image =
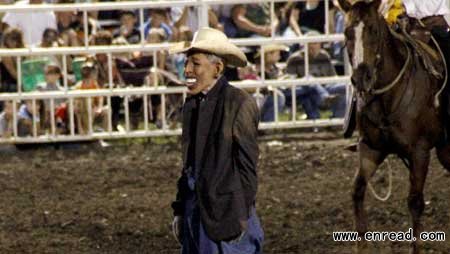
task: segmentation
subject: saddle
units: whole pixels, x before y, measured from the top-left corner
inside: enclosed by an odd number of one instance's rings
[[[422,61],[427,71],[432,75],[439,79],[444,78],[444,66],[443,61],[446,61],[441,56],[436,44],[432,41],[431,28],[430,26],[424,24],[422,21],[404,16],[404,17],[399,18],[396,25],[397,29],[391,29],[391,32],[397,33],[393,35],[401,40],[405,41],[411,46]]]
[[[445,74],[444,63],[445,59],[443,59],[436,43],[437,42],[432,42],[431,28],[435,26],[440,25],[443,21],[445,26],[445,20],[438,19],[439,17],[434,16],[429,19],[420,21],[416,19],[405,16],[398,17],[397,22],[390,30],[391,34],[398,39],[405,42],[408,45],[413,48],[414,52],[423,63],[426,70],[432,75],[438,79],[443,79]],[[356,107],[357,101],[355,95],[352,94],[351,99],[347,103],[347,110],[344,119],[343,132],[344,138],[350,138],[356,128]]]

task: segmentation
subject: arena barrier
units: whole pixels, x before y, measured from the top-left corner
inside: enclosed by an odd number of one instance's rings
[[[261,2],[270,2],[272,19],[274,15],[274,3],[279,2],[286,2],[277,0],[205,0],[187,1],[136,1],[67,4],[49,4],[34,6],[0,5],[0,13],[8,12],[67,11],[83,11],[84,27],[84,46],[78,47],[67,47],[45,48],[31,47],[16,49],[0,48],[0,57],[12,56],[17,58],[18,86],[17,93],[0,93],[0,101],[11,101],[13,105],[13,132],[11,136],[0,138],[0,143],[31,143],[77,141],[85,140],[180,135],[181,130],[179,125],[174,128],[168,124],[166,117],[167,109],[166,103],[168,95],[181,94],[184,101],[187,95],[185,87],[167,87],[163,86],[153,87],[136,87],[114,88],[112,69],[112,55],[118,53],[129,53],[137,51],[146,52],[155,52],[168,49],[171,43],[145,44],[143,26],[140,26],[141,40],[140,44],[117,46],[89,46],[88,35],[88,11],[111,10],[138,9],[140,24],[144,24],[144,9],[160,7],[187,6],[197,6],[200,25],[207,26],[208,6],[220,4],[241,4]],[[55,115],[54,106],[55,100],[63,98],[68,100],[69,127],[70,131],[66,134],[58,134],[55,119],[51,118],[50,128],[44,133],[38,133],[38,124],[33,117],[32,135],[26,136],[19,136],[17,123],[18,105],[21,101],[32,100],[33,112],[36,112],[36,102],[40,100],[50,100],[50,115]],[[54,55],[62,57],[63,86],[65,91],[49,92],[26,92],[23,88],[24,81],[22,77],[22,59],[26,57],[44,56]],[[108,76],[109,80],[107,88],[96,90],[71,90],[68,86],[68,67],[67,58],[72,55],[86,54],[105,53],[108,58]],[[83,135],[78,134],[75,130],[74,101],[78,98],[87,98],[89,106],[93,98],[99,96],[106,98],[107,106],[107,128],[102,130],[94,130],[92,121],[90,121],[88,133]],[[351,89],[349,82],[349,60],[345,58],[346,75],[329,77],[311,77],[299,79],[273,80],[266,80],[264,76],[264,57],[261,58],[262,73],[261,80],[253,81],[231,82],[235,86],[245,88],[257,88],[257,92],[262,88],[291,88],[293,93],[295,88],[302,85],[343,83],[347,83],[347,100]],[[324,0],[326,8],[325,23],[325,34],[316,36],[302,36],[288,39],[275,36],[273,26],[271,37],[261,38],[231,39],[237,46],[260,46],[262,56],[265,52],[261,46],[271,43],[302,44],[306,47],[313,42],[335,42],[344,40],[344,34],[330,34],[328,29],[329,17],[328,12],[329,0]],[[299,120],[297,116],[297,102],[295,96],[292,96],[292,106],[289,120],[279,120],[277,96],[274,96],[275,121],[260,124],[260,129],[305,128],[335,126],[343,125],[343,119]],[[143,122],[141,127],[135,131],[130,128],[130,116],[128,100],[136,96],[143,96]],[[124,129],[113,131],[111,115],[111,99],[115,95],[123,98]],[[153,128],[149,122],[149,95],[160,95],[162,120],[161,128]],[[305,61],[305,77],[309,74],[308,55],[306,52]],[[88,107],[89,120],[93,113],[91,107]],[[157,55],[153,53],[153,63],[157,62]]]

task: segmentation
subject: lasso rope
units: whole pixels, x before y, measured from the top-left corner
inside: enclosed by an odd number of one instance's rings
[[[436,40],[432,34],[431,37],[431,38],[433,42],[436,46],[443,61],[445,74],[443,84],[441,88],[436,94],[434,100],[434,105],[437,109],[440,105],[439,98],[441,94],[444,90],[446,86],[448,78],[448,72],[446,60],[441,48]]]
[[[378,95],[386,92],[393,88],[399,81],[403,76],[411,60],[411,53],[409,48],[406,42],[402,39],[390,28],[389,29],[390,33],[395,37],[401,40],[403,43],[407,51],[407,57],[401,70],[396,77],[391,83],[384,87],[379,89],[374,89],[372,90],[372,94]]]
[[[389,175],[389,182],[388,191],[385,197],[381,197],[377,194],[372,185],[368,180],[368,187],[373,196],[378,200],[383,202],[387,201],[390,197],[392,193],[392,169],[391,164],[390,164],[388,159],[386,159],[386,163],[388,167]]]

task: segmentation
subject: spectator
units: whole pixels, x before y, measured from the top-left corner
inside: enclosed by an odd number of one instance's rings
[[[98,53],[94,56],[97,63],[98,71],[98,83],[101,88],[106,88],[109,84],[108,58],[106,53]],[[112,35],[109,31],[105,30],[100,30],[92,39],[92,44],[96,46],[108,46],[112,45],[113,39]],[[114,59],[112,59],[112,70],[113,76],[112,85],[114,86],[123,84],[121,76],[116,67]]]
[[[289,35],[291,36],[286,36],[286,34],[285,34],[289,27],[289,14],[292,7],[295,2],[288,1],[290,2],[282,3],[275,3],[275,14],[279,22],[279,25],[276,34],[283,37],[293,37],[296,35],[294,34]]]
[[[58,32],[56,29],[50,28],[48,28],[44,30],[40,45],[40,47],[58,47],[60,43],[59,44],[58,37]]]
[[[186,6],[184,7],[172,7],[170,13],[171,18],[173,22],[173,26],[177,32],[182,29],[182,27],[188,28],[191,32],[199,30],[198,7]],[[208,19],[209,27],[217,29],[221,31],[224,30],[223,26],[219,21],[219,19],[214,9],[210,8],[208,11]],[[178,34],[173,36],[175,36],[174,40],[179,40]]]
[[[45,74],[45,82],[38,84],[36,89],[41,92],[56,91],[62,91],[65,89],[60,86],[60,80],[62,76],[61,70],[58,64],[54,63],[50,63],[44,68]],[[64,108],[66,108],[66,104],[64,99],[54,99],[54,104],[53,113],[54,115],[51,114],[51,104],[49,99],[43,101],[43,108],[42,113],[43,111],[42,119],[44,128],[49,129],[51,126],[51,119],[55,117],[56,113]],[[56,122],[57,126],[62,127],[67,125],[63,122],[64,118],[58,117],[55,122]]]
[[[172,7],[170,11],[170,16],[173,23],[173,27],[179,30],[183,27],[187,28],[191,31],[197,31],[199,28],[199,24],[197,8],[189,6],[185,6],[183,7]],[[180,40],[177,35],[177,37],[173,39]]]
[[[109,69],[108,58],[105,53],[97,53],[95,57],[97,65],[98,74],[97,79],[99,87],[104,88],[110,87],[109,82]],[[119,123],[119,118],[120,108],[122,104],[122,98],[118,96],[112,96],[111,99],[112,121],[112,125],[114,130],[116,130]],[[101,30],[93,37],[93,44],[100,46],[100,45],[107,46],[112,45],[112,35],[109,31]],[[111,86],[114,87],[120,86],[120,87],[124,86],[124,83],[116,64],[115,58],[113,56],[111,60],[112,76],[112,82]]]
[[[293,5],[289,12],[289,24],[291,31],[290,33],[294,32],[298,36],[311,30],[320,31],[318,32],[324,33],[325,27],[325,6],[324,1],[320,0],[308,0],[299,2]]]
[[[40,129],[40,115],[39,113],[41,109],[41,104],[38,102],[35,103],[35,107],[33,110],[33,101],[31,100],[27,100],[26,102],[21,105],[18,114],[18,135],[22,137],[22,136],[26,136],[33,135],[33,126],[36,125],[37,134],[40,134],[41,130]]]
[[[331,105],[332,107],[333,117],[342,117],[345,112],[345,84],[335,84],[323,86],[319,84],[298,86],[296,89],[296,98],[302,105],[307,115],[307,119],[315,119],[320,118],[320,108],[322,107],[326,108]],[[336,72],[331,62],[331,59],[328,53],[322,48],[322,44],[319,42],[308,44],[309,66],[309,76],[322,77],[336,76]],[[287,62],[287,71],[289,74],[296,75],[299,77],[305,77],[305,54],[304,50],[299,50],[290,56]],[[285,92],[287,103],[290,103],[292,95],[291,94],[291,89],[287,89]],[[321,34],[316,31],[311,31],[306,34],[308,36],[316,36]]]
[[[0,114],[0,137],[5,138],[11,137],[13,133],[13,103],[10,101],[5,101],[3,110]]]
[[[223,26],[223,30],[225,34],[229,34],[235,36],[236,31],[236,27],[232,19],[232,10],[234,6],[235,5],[213,5],[215,6],[211,6],[211,8],[218,19],[219,23]]]
[[[0,23],[0,41],[1,39],[1,38],[5,29],[7,28],[7,25],[5,23],[1,22]],[[0,6],[3,5],[10,5],[14,3],[14,0],[0,0]],[[5,14],[3,11],[1,14],[0,12],[0,20],[2,20]]]
[[[82,98],[76,99],[74,108],[75,108],[76,125],[79,134],[84,135],[88,134],[89,126],[92,122],[93,125],[96,120],[100,121],[103,129],[106,129],[107,120],[107,108],[104,106],[103,97],[99,96],[93,98],[91,105],[92,119],[89,119],[89,115],[88,98]],[[87,60],[82,66],[81,70],[82,76],[82,80],[77,83],[74,88],[76,90],[82,90],[99,89],[100,87],[97,81],[97,74],[95,69],[95,65],[92,60]]]
[[[140,31],[136,28],[136,24],[137,20],[134,12],[130,10],[125,10],[127,11],[122,11],[120,14],[120,23],[121,23],[120,27],[113,32],[113,37],[115,38],[120,37],[124,37],[127,41],[127,42],[131,44],[135,44],[139,43],[141,38],[140,33]]]
[[[226,29],[228,36],[237,37],[267,36],[271,36],[271,26],[270,13],[268,3],[260,4],[249,4],[248,6],[240,4],[233,6],[231,12],[231,16],[233,23],[235,27],[235,31],[232,29]],[[278,25],[278,21],[274,20],[272,23],[275,29]]]
[[[5,23],[9,26],[18,28],[23,31],[24,39],[25,43],[32,46],[37,45],[40,41],[42,37],[43,33],[46,28],[50,28],[57,29],[56,16],[52,11],[35,11],[31,12],[10,12],[6,13],[2,20]],[[21,6],[29,4],[42,4],[44,0],[28,0],[16,2],[16,5]]]
[[[171,63],[174,70],[174,71],[177,75],[179,80],[185,81],[184,71],[184,67],[186,58],[185,54],[173,54],[171,58],[169,59],[173,62]],[[178,36],[179,41],[192,41],[193,36],[192,32],[188,27],[182,26],[179,31],[179,38]]]
[[[322,48],[322,42],[313,42],[308,44],[309,62],[309,74],[316,77],[328,76],[332,76],[336,75],[335,70],[331,62],[330,54]],[[303,77],[305,75],[304,58],[305,53],[303,49],[293,53],[289,58],[287,64],[287,69],[288,73],[292,74],[296,74],[300,77]],[[311,31],[306,34],[306,36],[317,36],[322,35],[316,31]]]
[[[39,46],[43,48],[58,47],[61,43],[59,40],[57,30],[50,28],[46,28],[43,34],[43,37]],[[49,58],[51,63],[58,64],[59,67],[60,66],[62,61],[61,56],[55,55],[49,55],[45,58]],[[37,57],[42,59],[42,56]]]
[[[344,33],[345,25],[344,27],[345,15],[340,6],[338,2],[338,0],[333,0],[333,7],[330,11],[330,30],[328,30],[332,33]],[[332,45],[331,49],[332,57],[342,62],[344,61],[343,52],[344,42],[342,41],[338,41],[340,42],[333,42]]]
[[[45,66],[44,70],[45,74],[45,78],[46,82],[38,84],[36,88],[36,90],[41,92],[50,91],[62,91],[65,89],[64,88],[60,86],[60,80],[62,76],[61,70],[58,64],[56,63],[50,63]],[[60,99],[56,99],[57,102]]]
[[[85,40],[84,21],[83,12],[78,12],[76,16],[75,20],[72,24],[72,27],[75,32],[77,36],[77,40],[79,41],[81,45],[83,45]],[[88,22],[87,26],[88,40],[92,39],[93,34],[94,36],[100,28],[99,23],[93,18],[88,16]]]
[[[1,58],[0,70],[1,80],[1,85],[0,92],[17,92],[17,61],[16,57],[9,56],[5,56]],[[23,36],[21,30],[17,28],[8,28],[5,32],[3,38],[3,48],[24,48]]]
[[[130,53],[132,52],[127,52],[113,53],[112,56],[117,59],[119,58],[127,61],[131,59],[132,58],[134,53],[139,53],[137,50],[137,52]],[[130,45],[129,43],[124,37],[120,36],[121,37],[114,38],[111,45],[116,46],[123,46]]]
[[[164,30],[164,41],[170,41],[172,37],[172,30],[170,26],[169,26],[167,10],[162,8],[159,8],[155,9],[151,9],[150,12],[150,16],[148,20],[144,25],[144,33],[146,40],[148,37],[152,29],[160,29]]]
[[[161,43],[167,40],[168,36],[166,32],[167,31],[162,28],[154,28],[150,29],[147,35],[147,42],[150,43]]]
[[[59,36],[61,40],[61,45],[66,46],[78,46],[82,45],[82,40],[79,39],[76,32],[74,28],[77,26],[77,20],[76,11],[63,11],[55,13],[57,21],[57,29]],[[60,0],[57,2],[63,4],[73,3],[73,0]]]
[[[283,93],[277,88],[270,87],[267,89],[262,89],[261,94],[263,94],[264,98],[260,107],[261,115],[261,122],[270,122],[275,120],[275,108],[274,104],[275,98],[274,93],[277,97],[277,101],[278,113],[281,113],[285,104],[285,97]],[[264,52],[264,63],[265,79],[279,79],[282,75],[281,71],[276,64],[280,61],[281,57],[280,52],[283,51],[287,51],[289,47],[279,44],[271,44],[263,46]],[[256,60],[255,64],[259,75],[261,75],[261,64],[260,57],[261,51],[258,51],[255,56]]]
[[[161,28],[153,28],[155,29],[151,29],[148,35],[147,42],[150,43],[160,43],[164,42],[165,38],[167,38],[166,33],[165,35],[165,30]],[[156,52],[157,58],[157,62],[156,66],[161,69],[165,70],[166,69],[167,59],[167,55],[165,51],[154,51],[150,53],[145,53],[144,56],[146,56],[150,55],[153,61],[153,56]]]

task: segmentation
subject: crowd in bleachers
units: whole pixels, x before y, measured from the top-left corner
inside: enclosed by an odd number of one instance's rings
[[[139,24],[139,10],[88,11],[87,35],[85,32],[83,11],[43,11],[2,13],[0,31],[2,48],[84,46],[87,38],[89,45],[103,46],[190,41],[199,26],[197,7],[170,7],[144,10],[144,24]],[[155,53],[149,52],[112,53],[112,84],[109,83],[108,56],[104,53],[89,55],[70,55],[66,57],[67,73],[63,73],[63,60],[61,55],[53,55],[26,57],[21,59],[21,91],[47,91],[97,89],[113,87],[146,86],[183,86],[184,55],[170,55],[163,50]],[[330,33],[343,32],[343,16],[336,1],[330,2],[329,18],[329,29],[325,28],[325,5],[323,0],[308,0],[296,2],[275,3],[275,16],[271,22],[270,3],[223,5],[211,6],[208,12],[209,26],[221,30],[230,38],[247,38],[270,37],[273,29],[275,37],[291,38],[299,36],[320,35],[328,29]],[[309,76],[333,76],[343,74],[342,42],[325,43],[311,43],[307,46],[296,44],[289,45],[273,44],[264,46],[264,55],[258,47],[243,47],[250,62],[247,67],[227,70],[225,74],[230,81],[243,80],[276,79],[305,78],[305,49],[309,55]],[[304,113],[304,118],[313,119],[324,117],[321,113],[328,111],[327,117],[343,117],[345,109],[345,84],[316,84],[305,86],[299,86],[293,91],[290,87],[247,90],[253,93],[260,107],[262,121],[269,122],[275,119],[274,101],[278,102],[278,114],[287,114],[291,109],[292,95],[296,97],[298,106]],[[90,122],[95,123],[93,130],[107,130],[110,109],[113,130],[121,130],[124,122],[124,97],[113,96],[109,104],[104,97],[78,98],[74,100],[75,129],[78,134],[88,134]],[[57,133],[68,133],[68,100],[56,98],[52,104],[50,100],[36,101],[35,106],[29,101],[23,101],[17,107],[18,132],[21,137],[32,134],[34,120],[40,135],[50,130],[52,120],[56,122]],[[18,92],[17,57],[2,57],[0,64],[0,92]],[[130,116],[131,129],[139,129],[143,119],[143,98],[135,95],[127,100]],[[0,106],[0,136],[10,136],[12,132],[12,102],[2,102]],[[167,108],[165,112],[169,123],[176,122],[182,102],[182,95],[171,95],[166,98]],[[149,101],[149,119],[160,129],[162,121],[160,96],[150,96]],[[30,4],[45,4],[44,0],[28,0],[16,2],[9,0],[2,0],[3,4],[25,5]],[[53,0],[52,3],[73,3],[73,0]],[[261,73],[261,58],[263,58],[265,73]]]

